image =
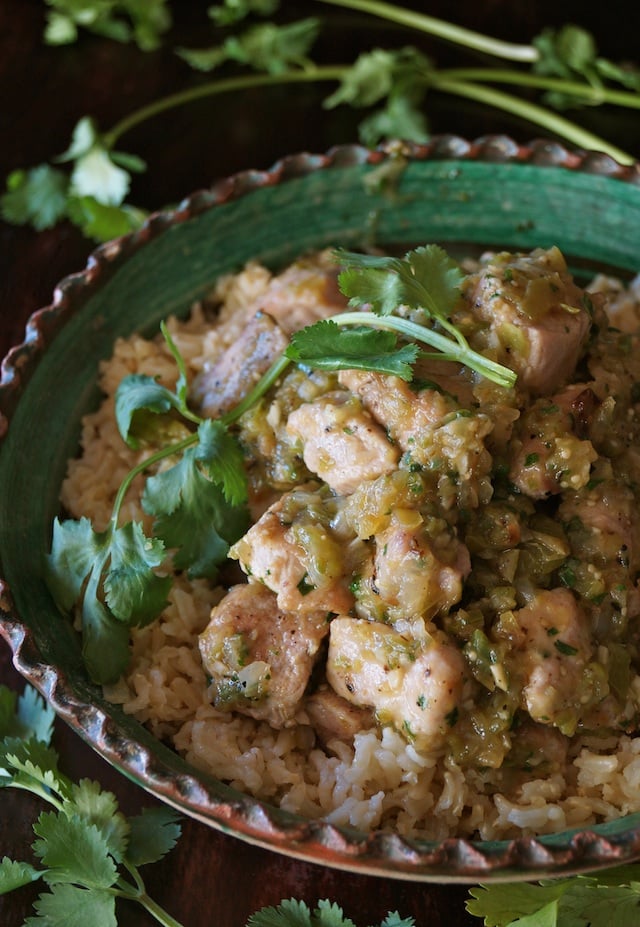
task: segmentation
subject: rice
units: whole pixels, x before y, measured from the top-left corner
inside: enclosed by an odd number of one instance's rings
[[[462,768],[441,749],[425,756],[392,727],[361,731],[351,744],[332,742],[330,751],[319,748],[303,719],[278,731],[247,716],[216,709],[212,704],[197,642],[224,591],[203,581],[190,581],[177,575],[164,612],[150,625],[132,632],[132,660],[126,676],[105,690],[106,697],[147,726],[155,736],[171,744],[194,768],[208,772],[233,787],[292,812],[363,830],[378,828],[409,836],[437,840],[453,835],[493,840],[527,834],[545,834],[613,819],[640,810],[640,738],[626,735],[616,739],[576,738],[564,772],[512,783],[497,770]],[[60,500],[73,517],[89,516],[98,530],[106,526],[120,481],[143,455],[124,445],[114,423],[114,393],[124,375],[144,372],[172,388],[176,379],[175,365],[164,341],[136,336],[116,342],[112,358],[100,367],[100,385],[106,397],[99,408],[83,420],[82,454],[70,463]],[[222,302],[218,326],[211,327],[200,304],[186,320],[168,319],[168,329],[194,378],[209,360],[233,343],[246,323],[248,309],[268,286],[269,272],[252,263],[243,272],[221,281],[211,299]],[[151,524],[139,505],[140,480],[131,489],[122,513],[125,519],[141,520],[148,531]],[[619,310],[637,318],[637,300],[618,287]],[[594,290],[615,288],[610,280],[599,279]]]

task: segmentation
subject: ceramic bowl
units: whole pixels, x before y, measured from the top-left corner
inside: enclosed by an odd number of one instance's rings
[[[420,148],[397,145],[375,151],[343,146],[323,155],[302,154],[282,159],[271,170],[240,173],[186,199],[175,211],[153,215],[139,232],[96,249],[85,270],[60,282],[51,305],[32,316],[24,343],[12,350],[3,363],[0,397],[0,628],[13,651],[16,668],[45,696],[64,720],[111,764],[160,799],[207,824],[274,851],[336,867],[390,877],[472,882],[582,871],[640,856],[640,814],[578,832],[494,842],[449,839],[439,843],[409,840],[381,832],[365,834],[294,816],[241,794],[193,769],[105,698],[85,675],[74,630],[54,607],[41,574],[67,459],[77,452],[80,418],[97,400],[96,378],[99,361],[110,354],[115,339],[138,330],[152,333],[169,313],[185,313],[220,274],[239,269],[248,258],[258,258],[270,266],[284,265],[302,251],[331,244],[354,248],[373,243],[396,247],[436,241],[446,247],[527,249],[558,244],[574,271],[598,268],[628,277],[640,270],[640,175],[637,166],[624,168],[604,155],[571,152],[545,140],[522,148],[507,138],[493,137],[470,142],[456,137],[440,137]]]

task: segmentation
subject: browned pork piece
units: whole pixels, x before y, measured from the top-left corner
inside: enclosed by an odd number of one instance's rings
[[[588,666],[594,654],[589,618],[569,589],[539,590],[526,605],[514,613],[517,629],[514,635],[515,648],[511,670],[519,676],[522,682],[522,704],[533,720],[558,727],[563,733],[573,734],[583,713],[607,693],[595,691]]]
[[[329,685],[323,684],[305,700],[304,707],[310,722],[320,742],[327,746],[334,740],[338,740],[348,743],[352,742],[355,735],[372,727],[376,723],[371,709],[358,707],[340,696]]]
[[[388,525],[374,536],[374,551],[370,572],[364,572],[356,587],[357,611],[360,617],[374,617],[393,622],[399,620],[420,618],[429,620],[438,614],[445,614],[461,599],[463,583],[472,569],[468,549],[452,532],[444,520],[435,520],[436,530],[430,535],[425,528],[422,516],[417,512],[399,509],[391,514]]]
[[[321,319],[329,317],[344,310],[347,305],[347,298],[339,291],[338,282],[339,268],[327,250],[298,259],[280,274],[272,278],[265,292],[260,298],[258,307],[273,317],[288,335]]]
[[[455,721],[466,675],[464,660],[459,650],[442,633],[426,634],[421,638],[402,635],[391,626],[379,622],[340,616],[331,621],[327,678],[334,691],[357,706],[368,706],[374,709],[378,723],[391,724],[411,740],[415,739],[434,747],[442,741]]]
[[[340,293],[337,283],[338,269],[328,252],[321,252],[295,262],[280,274],[272,277],[253,307],[247,307],[243,310],[248,321],[240,337],[219,356],[206,365],[192,385],[191,398],[203,416],[214,418],[226,413],[243,398],[289,344],[289,334],[319,320],[335,314],[346,307],[347,299]]]
[[[326,483],[338,494],[345,495],[352,493],[363,481],[372,479],[394,470],[399,459],[399,451],[389,440],[383,430],[362,407],[359,400],[346,391],[334,391],[313,402],[303,404],[288,416],[286,431],[299,442],[302,456],[308,469]]]
[[[307,612],[303,615],[289,613],[278,608],[275,595],[260,582],[235,585],[212,611],[209,624],[199,638],[199,645],[204,668],[210,676],[214,704],[220,709],[232,709],[280,728],[293,718],[305,691],[322,642],[329,631],[325,613]]]
[[[498,361],[514,369],[518,375],[518,385],[536,395],[548,395],[569,381],[584,348],[590,327],[590,299],[573,281],[561,252],[554,246],[548,250],[537,249],[528,255],[497,254],[466,280],[464,292],[472,313],[484,326],[473,345],[492,351]]]
[[[230,549],[229,556],[238,560],[243,571],[252,579],[263,583],[276,594],[278,607],[285,610],[302,612],[324,610],[324,614],[348,612],[353,604],[353,595],[349,588],[353,568],[348,551],[334,534],[328,522],[329,517],[325,512],[321,495],[311,486],[286,493],[268,509],[240,540]]]
[[[515,427],[510,447],[510,479],[520,492],[534,499],[543,499],[567,489],[579,490],[588,483],[592,465],[599,456],[587,436],[589,410],[596,400],[592,391],[583,384],[572,384],[550,398],[535,400],[524,412]]]
[[[288,338],[274,320],[264,312],[258,312],[248,323],[237,341],[224,351],[214,363],[205,367],[192,385],[191,398],[204,417],[216,418],[231,410],[245,396],[288,345]]]
[[[385,429],[400,448],[416,463],[427,468],[441,471],[443,477],[442,500],[447,507],[463,500],[465,505],[474,507],[488,493],[486,501],[490,496],[488,477],[491,465],[491,458],[485,446],[485,438],[491,433],[493,425],[489,417],[477,410],[461,408],[457,399],[434,384],[415,391],[403,380],[397,377],[366,371],[346,370],[340,372],[339,379],[342,386],[360,396],[365,407]]]

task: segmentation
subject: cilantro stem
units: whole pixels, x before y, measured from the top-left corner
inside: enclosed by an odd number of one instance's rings
[[[145,893],[137,897],[138,903],[144,908],[164,927],[184,927],[181,923],[174,918],[161,906],[145,892]]]
[[[632,164],[634,160],[631,155],[561,116],[537,104],[520,99],[493,88],[475,85],[467,81],[452,79],[446,76],[435,74],[432,78],[431,87],[440,91],[479,102],[513,114],[565,139],[579,147],[600,151],[609,155],[621,164]]]
[[[433,17],[378,0],[317,0],[319,2],[363,12],[410,27],[417,30],[460,45],[504,59],[526,63],[532,63],[538,60],[539,52],[534,46],[517,44],[496,39]]]
[[[592,105],[609,104],[632,108],[640,108],[640,93],[626,90],[618,90],[579,81],[572,81],[565,78],[553,77],[512,69],[472,68],[452,68],[440,72],[446,79],[461,80],[467,82],[490,83],[505,83],[556,92],[576,97],[576,102]]]
[[[117,526],[119,515],[125,496],[136,477],[150,467],[168,457],[179,454],[198,443],[198,434],[194,433],[180,442],[161,448],[143,460],[128,472],[120,485],[114,501],[110,523],[110,529],[115,530]]]
[[[325,81],[339,81],[348,70],[348,66],[342,65],[312,66],[304,70],[288,71],[281,74],[253,74],[209,81],[197,86],[166,96],[138,109],[121,120],[102,136],[106,148],[112,148],[121,136],[140,124],[171,109],[208,97],[226,93],[247,90],[267,86],[296,83],[311,83]]]
[[[129,865],[124,860],[123,865],[135,880],[137,888],[133,886],[121,877],[117,880],[117,894],[121,897],[131,901],[135,901],[148,911],[163,927],[184,927],[181,923],[175,919],[160,905],[149,896],[143,881],[136,867]]]
[[[501,386],[509,388],[516,383],[516,375],[514,371],[474,351],[460,334],[457,343],[433,330],[396,316],[379,316],[372,313],[348,312],[333,316],[331,320],[340,325],[366,325],[376,328],[394,331],[405,335],[412,340],[424,343],[434,347],[446,358],[462,363]]]
[[[256,384],[232,410],[220,418],[221,423],[226,426],[236,421],[262,397],[277,381],[284,372],[291,362],[289,358],[282,354],[273,362],[271,366]]]

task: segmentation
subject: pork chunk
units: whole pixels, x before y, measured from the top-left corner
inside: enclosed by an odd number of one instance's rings
[[[324,519],[315,515],[316,509],[321,509],[322,503],[317,493],[299,488],[280,497],[229,551],[230,558],[238,560],[243,571],[253,579],[263,583],[276,594],[279,608],[290,611],[311,612],[324,609],[325,614],[348,612],[353,604],[353,595],[349,588],[351,566],[342,546]]]
[[[351,743],[355,735],[374,726],[375,721],[371,709],[358,707],[340,696],[329,686],[325,684],[306,698],[304,706],[310,722],[320,742],[327,746],[335,740]]]
[[[349,393],[337,391],[313,402],[304,404],[290,414],[287,421],[287,432],[301,443],[303,459],[308,469],[331,487],[337,494],[344,495],[352,493],[362,481],[374,479],[395,469],[400,455],[398,450],[388,439],[384,431]]]
[[[375,420],[381,424],[402,451],[407,453],[413,461],[427,468],[433,468],[435,460],[442,475],[442,497],[448,496],[447,506],[459,503],[467,507],[475,507],[480,499],[491,496],[488,476],[491,465],[491,457],[486,448],[485,440],[494,427],[489,417],[474,409],[462,409],[454,396],[430,386],[414,391],[402,378],[365,371],[347,370],[339,372],[340,384],[358,395]]]
[[[465,286],[465,296],[475,317],[485,324],[480,347],[491,350],[500,362],[517,371],[520,385],[535,395],[548,395],[570,380],[584,346],[590,329],[590,316],[587,310],[583,291],[574,283],[561,253],[556,247],[547,250],[537,249],[529,255],[498,254],[477,273],[469,276]]]
[[[327,251],[298,260],[280,274],[272,278],[264,294],[260,297],[259,308],[273,317],[288,335],[321,319],[329,317],[344,310],[347,305],[347,299],[340,292],[337,281],[339,269]]]
[[[373,707],[379,723],[392,725],[410,739],[418,741],[429,747],[435,747],[443,741],[455,720],[456,710],[461,700],[465,676],[465,665],[459,650],[442,636],[428,636],[421,640],[403,636],[389,626],[382,623],[340,616],[332,621],[330,631],[327,678],[334,691],[354,705]]]
[[[511,456],[509,474],[510,479],[520,492],[534,499],[544,499],[568,489],[580,489],[588,484],[592,465],[597,460],[598,455],[590,440],[585,436],[588,429],[588,407],[592,402],[592,392],[582,384],[568,386],[549,399],[540,399],[533,402],[516,425],[510,449]]]
[[[288,345],[288,339],[283,331],[270,316],[259,311],[249,322],[238,340],[223,352],[213,364],[206,366],[194,381],[191,392],[191,399],[204,417],[217,418],[232,409],[245,396]]]
[[[442,529],[434,538],[427,535],[422,524],[416,522],[415,513],[394,513],[388,527],[375,537],[375,549],[373,583],[377,593],[385,604],[389,619],[422,617],[428,620],[439,614],[445,614],[461,599],[463,582],[472,570],[468,549],[451,533],[443,522]]]
[[[275,728],[283,727],[293,718],[305,691],[322,642],[328,632],[326,613],[309,613],[294,615],[278,608],[275,594],[258,582],[235,585],[212,611],[209,623],[198,640],[204,668],[210,676],[214,703],[219,708],[233,710],[267,722]]]
[[[588,705],[592,693],[587,691],[588,684],[585,669],[592,656],[593,650],[590,633],[589,619],[569,590],[564,588],[539,591],[527,605],[514,613],[521,632],[518,647],[518,671],[523,681],[522,698],[524,707],[534,721],[558,727],[564,733],[573,734],[582,713]]]

